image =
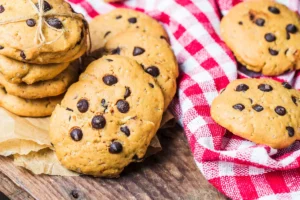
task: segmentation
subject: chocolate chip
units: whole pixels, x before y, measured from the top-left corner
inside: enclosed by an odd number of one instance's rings
[[[140,47],[134,47],[133,54],[133,56],[137,56],[142,54],[146,51],[142,48]]]
[[[158,68],[155,66],[151,66],[149,67],[145,70],[146,72],[154,77],[155,77],[159,76],[160,72]]]
[[[166,37],[164,36],[160,36],[160,39],[162,39],[166,41],[168,41]]]
[[[44,9],[43,7],[44,12],[46,12],[52,9],[52,6],[46,1],[44,1]],[[37,2],[35,5],[38,9],[39,11],[39,5]]]
[[[271,33],[267,33],[266,35],[265,33],[265,37],[266,41],[271,42],[275,41],[276,40],[276,36],[275,35]]]
[[[243,91],[243,92],[248,90],[249,88],[250,87],[245,84],[241,84],[237,86],[236,89],[237,92]]]
[[[239,21],[238,23],[239,25],[243,25],[243,22]]]
[[[106,123],[106,122],[105,118],[101,115],[96,115],[98,116],[94,116],[91,123],[92,123],[92,127],[96,129],[101,129],[105,127]]]
[[[71,193],[72,197],[76,199],[79,198],[79,195],[77,191],[76,190],[72,190]]]
[[[103,106],[105,110],[105,112],[108,107],[106,104],[106,101],[107,100],[103,99],[101,101],[102,108]]]
[[[267,84],[260,84],[258,87],[258,89],[264,92],[269,92],[273,90],[272,86]]]
[[[277,8],[272,6],[269,6],[268,9],[271,13],[275,14],[279,14],[280,12],[281,11]]]
[[[82,130],[79,128],[73,128],[70,134],[71,138],[75,141],[80,141],[82,139],[83,135]]]
[[[73,112],[73,110],[67,107],[66,110],[69,111]]]
[[[288,41],[290,38],[290,33],[287,32],[286,35],[287,33],[286,38]]]
[[[130,107],[128,102],[124,100],[118,100],[117,104],[115,105],[117,105],[117,109],[122,113],[127,113],[129,111]]]
[[[132,159],[136,161],[141,161],[145,158],[140,158],[136,155],[134,155]]]
[[[3,13],[5,10],[4,6],[2,4],[0,7],[0,13]]]
[[[122,17],[123,16],[120,15],[116,16],[116,19],[121,19]]]
[[[124,133],[125,133],[126,136],[130,136],[130,131],[128,127],[127,126],[124,126],[120,127],[120,130]]]
[[[77,107],[79,111],[79,112],[84,113],[88,110],[89,106],[89,103],[86,99],[82,99],[77,102]]]
[[[286,30],[288,33],[292,33],[293,34],[297,32],[298,30],[298,29],[295,25],[291,24],[289,24],[286,26]]]
[[[258,26],[264,26],[265,22],[265,20],[261,18],[259,18],[255,20],[255,24]]]
[[[154,88],[154,85],[152,83],[148,83],[151,88]]]
[[[106,85],[111,86],[117,83],[118,81],[117,77],[116,77],[112,75],[108,75],[104,76],[102,80],[103,80],[103,81]]]
[[[296,106],[298,106],[297,102],[297,98],[294,96],[291,97],[291,98],[293,102]]]
[[[117,48],[112,50],[111,53],[113,55],[120,55],[120,52],[121,50],[118,46]]]
[[[105,59],[109,62],[113,62],[113,60],[111,59]]]
[[[241,104],[237,104],[233,106],[234,109],[239,110],[241,111],[245,109],[245,106]]]
[[[249,100],[252,105],[253,101],[250,97],[249,99]]]
[[[110,31],[109,31],[105,33],[104,38],[105,38],[112,32]]]
[[[2,46],[0,46],[0,50],[4,49],[4,47]]]
[[[283,116],[286,114],[286,109],[285,108],[281,106],[277,106],[275,109],[275,111],[278,115]]]
[[[131,94],[131,91],[129,87],[125,87],[125,90],[124,99],[128,98]]]
[[[264,109],[261,105],[255,104],[257,105],[253,105],[252,107],[255,111],[260,112]]]
[[[21,58],[24,60],[26,59],[26,56],[24,52],[22,50],[20,53]]]
[[[47,24],[48,24],[53,27],[57,29],[62,29],[63,28],[63,24],[62,23],[59,19],[55,18],[50,18],[46,19]]]
[[[128,22],[133,24],[137,22],[137,19],[134,17],[131,18],[130,19],[129,17]]]
[[[291,137],[293,137],[295,133],[294,130],[294,128],[289,126],[287,127],[286,128],[287,132],[288,130],[288,135]]]
[[[249,17],[251,21],[253,21],[255,17],[253,13],[250,11],[249,13]]]
[[[287,82],[283,82],[282,84],[284,88],[288,89],[292,89],[292,86],[288,83]]]
[[[36,21],[33,19],[28,19],[27,21],[26,19],[26,24],[30,27],[34,27],[36,25]]]
[[[279,52],[276,50],[272,50],[274,49],[269,48],[269,53],[274,56],[278,55]]]
[[[112,142],[109,148],[109,152],[113,154],[116,154],[122,152],[123,148],[121,143],[117,142],[113,141],[115,142]]]

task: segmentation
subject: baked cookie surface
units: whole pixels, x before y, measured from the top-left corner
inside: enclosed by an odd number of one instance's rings
[[[231,82],[225,89],[213,102],[211,108],[211,116],[216,122],[234,134],[259,144],[265,144],[274,148],[284,148],[289,146],[296,140],[300,139],[300,92],[294,89],[287,83],[280,83],[270,79],[241,79]]]
[[[159,87],[151,76],[144,72],[136,62],[127,58],[118,56],[105,56],[89,65],[85,72],[80,76],[80,80],[69,88],[61,104],[57,106],[51,118],[50,133],[51,140],[54,145],[58,159],[66,168],[81,173],[95,176],[110,177],[117,177],[128,164],[144,157],[147,149],[160,124],[163,112],[163,96]]]
[[[141,32],[137,31],[128,31],[128,32],[119,34],[107,42],[105,46],[105,50],[111,54],[117,54],[131,58],[136,60],[143,67],[144,71],[153,76],[160,87],[164,95],[165,103],[165,108],[166,110],[174,96],[176,92],[176,79],[179,73],[178,70],[178,65],[176,59],[172,50],[166,42]]]
[[[290,10],[284,5],[270,1],[248,1],[239,4],[231,9],[227,15],[221,20],[221,35],[223,39],[236,56],[237,60],[247,67],[250,71],[260,72],[265,75],[272,76],[279,75],[291,70],[299,69],[300,65],[299,59],[300,57],[300,23],[299,16],[294,12]]]
[[[169,41],[168,35],[161,24],[154,19],[144,13],[140,12],[130,9],[119,8],[112,11],[106,14],[95,17],[90,23],[90,28],[92,44],[92,51],[102,48],[108,40],[112,38],[118,34],[130,30],[139,30],[159,39]]]

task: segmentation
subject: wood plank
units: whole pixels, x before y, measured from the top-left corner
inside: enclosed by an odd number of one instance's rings
[[[132,164],[127,168],[119,179],[103,179],[84,176],[78,177],[63,177],[40,175],[41,176],[33,175],[24,169],[14,166],[12,160],[9,158],[0,157],[0,180],[3,180],[9,186],[1,186],[0,188],[11,200],[18,199],[39,199],[43,200],[70,199],[139,199],[207,199],[222,200],[226,198],[210,185],[201,174],[195,164],[188,145],[182,131],[177,126],[176,129],[160,131],[160,139],[163,149],[163,151],[146,159],[143,163],[136,163]]]

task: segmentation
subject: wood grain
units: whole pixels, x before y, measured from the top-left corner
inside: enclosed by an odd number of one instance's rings
[[[163,151],[146,159],[143,163],[136,163],[132,164],[127,168],[119,179],[103,179],[84,176],[78,177],[63,177],[40,175],[41,176],[33,175],[25,169],[14,166],[12,160],[9,158],[0,157],[0,190],[13,200],[18,199],[26,200],[31,199],[47,200],[78,199],[98,199],[141,199],[145,200],[150,199],[185,199],[194,200],[198,199],[205,200],[207,199],[222,200],[226,198],[210,185],[203,177],[197,168],[195,164],[182,130],[178,127],[175,129],[171,129],[160,131],[159,137],[163,148]]]

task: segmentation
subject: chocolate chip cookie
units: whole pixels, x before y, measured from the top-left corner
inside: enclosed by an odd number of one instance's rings
[[[54,79],[33,83],[35,84],[27,85],[26,83],[16,84],[11,83],[6,80],[2,74],[0,74],[0,84],[4,87],[8,94],[16,96],[27,99],[35,99],[49,97],[53,96],[57,96],[65,92],[70,85],[76,81],[77,81],[78,77],[78,74],[79,68],[77,60],[76,62],[71,63],[69,67],[56,77]]]
[[[68,62],[76,59],[82,55],[86,50],[87,31],[86,30],[87,26],[83,15],[75,13],[68,3],[63,0],[44,0],[41,6],[37,0],[17,0],[13,1],[9,0],[3,0],[0,4],[1,9],[0,12],[0,54],[23,62],[39,64]],[[42,21],[40,16],[40,14],[42,14]]]
[[[7,94],[4,88],[0,86],[0,106],[13,113],[19,116],[30,117],[43,117],[50,116],[57,104],[59,104],[63,97],[63,95],[58,96],[54,97],[39,99],[29,100],[31,99],[25,99],[11,95]]]
[[[175,57],[172,50],[166,42],[141,32],[137,31],[128,31],[128,32],[119,34],[107,42],[105,46],[105,50],[110,54],[117,54],[131,58],[136,60],[143,67],[144,71],[154,77],[161,89],[164,95],[165,103],[165,110],[173,98],[175,94],[176,90],[176,79],[178,76],[178,65]]]
[[[51,141],[54,145],[57,156],[63,166],[70,170],[89,175],[107,177],[117,177],[128,164],[144,157],[149,144],[159,127],[163,112],[163,96],[159,87],[151,76],[143,71],[140,65],[133,60],[123,57],[115,55],[116,56],[106,56],[90,64],[86,70],[81,76],[79,81],[71,86],[67,92],[61,104],[57,106],[52,115],[50,127],[50,135]]]
[[[155,37],[161,40],[169,41],[168,35],[161,24],[154,19],[147,15],[143,13],[134,10],[128,9],[120,8],[112,11],[106,14],[95,17],[90,23],[90,27],[92,44],[92,51],[102,48],[108,40],[112,38],[118,34],[124,32],[128,30],[139,30]]]
[[[284,5],[271,1],[248,1],[239,4],[230,10],[228,14],[222,19],[221,26],[221,35],[226,43],[234,53],[238,61],[245,65],[249,70],[262,73],[262,74],[270,76],[279,75],[291,70],[299,69],[300,65],[299,59],[300,57],[300,25],[299,16],[294,12],[290,10]]]
[[[54,78],[62,72],[68,67],[70,63],[50,64],[45,65],[31,64],[26,63],[14,60],[10,58],[0,55],[0,72],[8,82],[16,84],[24,83],[28,84],[32,84],[36,82],[42,81],[49,80]]]
[[[241,79],[231,82],[221,94],[213,101],[211,109],[211,116],[216,122],[238,136],[245,138],[258,144],[264,144],[278,149],[287,147],[300,138],[300,92],[292,88],[291,84],[285,83],[280,83],[270,79]]]

